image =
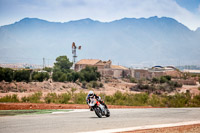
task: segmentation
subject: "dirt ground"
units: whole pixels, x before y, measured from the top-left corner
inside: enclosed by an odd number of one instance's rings
[[[195,124],[195,125],[179,126],[175,127],[159,128],[144,130],[140,130],[134,131],[122,132],[125,133],[200,133],[200,124]]]
[[[0,103],[0,110],[20,110],[37,109],[88,109],[88,105],[84,104],[53,104],[37,103]],[[150,106],[126,106],[112,105],[108,105],[108,108],[112,109],[117,108],[153,108]]]
[[[117,91],[121,91],[122,93],[126,92],[131,93],[139,93],[137,92],[131,91],[130,88],[131,87],[135,85],[134,83],[128,83],[120,81],[114,82],[104,83],[104,86],[100,88],[96,89],[92,88],[86,89],[82,88],[81,83],[80,85],[75,83],[54,82],[50,81],[45,81],[43,82],[28,82],[30,83],[22,82],[10,82],[12,83],[4,82],[0,82],[0,98],[7,95],[17,94],[19,98],[33,94],[35,92],[41,91],[44,94],[42,95],[46,95],[48,93],[55,93],[59,94],[63,93],[70,92],[72,88],[76,88],[76,91],[73,93],[78,93],[81,91],[87,93],[91,90],[92,90],[97,94],[104,93],[107,95],[112,95]]]
[[[125,82],[121,80],[117,79],[114,80],[114,81],[106,83],[102,82],[103,83],[103,87],[96,89],[92,88],[86,89],[82,88],[81,84],[73,83],[51,82],[53,81],[35,82],[28,82],[30,83],[22,82],[10,82],[12,83],[4,82],[5,81],[0,82],[0,98],[7,95],[17,94],[19,98],[33,94],[35,92],[41,91],[42,92],[44,96],[48,93],[55,93],[59,94],[63,93],[70,92],[72,88],[76,88],[76,91],[73,93],[78,93],[81,91],[87,93],[88,93],[88,91],[92,90],[97,94],[104,93],[107,95],[112,95],[117,91],[119,91],[123,93],[127,92],[128,93],[139,93],[141,92],[131,91],[130,88],[136,85],[135,83],[131,83]],[[185,92],[188,90],[193,94],[199,94],[200,92],[198,89],[200,86],[200,84],[196,84],[198,85],[183,85],[183,87],[181,88],[177,88],[177,91],[180,92]]]

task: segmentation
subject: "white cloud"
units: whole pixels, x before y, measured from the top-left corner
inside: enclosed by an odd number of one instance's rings
[[[47,20],[52,21],[59,21],[63,22],[80,19],[86,18],[90,18],[101,21],[111,21],[122,18],[127,17],[134,18],[147,17],[156,16],[163,17],[161,16],[171,17],[177,20],[185,25],[194,31],[197,27],[200,27],[200,17],[196,14],[194,14],[185,9],[181,7],[173,0],[115,0],[56,0],[58,1],[52,0],[43,0],[42,2],[38,0],[34,0],[34,2],[23,3],[21,2],[16,5],[16,8],[9,10],[16,10],[18,14],[7,14],[11,16],[16,15],[12,18],[18,17],[20,19],[24,17],[36,17]],[[200,11],[200,5],[199,8]],[[1,15],[0,18],[1,20]]]

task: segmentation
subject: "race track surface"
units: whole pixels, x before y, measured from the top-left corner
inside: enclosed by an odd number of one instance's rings
[[[93,111],[85,110],[76,110],[71,112],[65,113],[46,114],[34,115],[26,115],[10,116],[0,117],[0,133],[65,133],[82,132],[86,132],[103,131],[101,132],[109,131],[111,129],[116,129],[129,128],[149,126],[158,125],[169,124],[173,124],[187,122],[191,123],[195,121],[200,121],[200,108],[150,108],[146,109],[110,109],[111,117],[107,118],[98,118]]]

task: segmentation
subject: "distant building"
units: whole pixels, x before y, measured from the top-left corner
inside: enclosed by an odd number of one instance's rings
[[[111,63],[113,63],[109,60],[107,61],[103,61],[98,59],[83,59],[79,61],[75,64],[75,71],[79,71],[83,69],[87,66],[93,66],[98,68],[98,70],[101,69],[110,68],[111,67]]]
[[[99,71],[103,77],[110,77],[117,78],[128,77],[126,76],[130,75],[130,70],[127,68],[122,66],[116,65],[111,65],[111,67],[109,68],[107,68],[99,70]]]
[[[104,61],[97,59],[83,59],[79,61],[75,64],[75,71],[79,71],[83,69],[87,66],[92,66],[97,67],[98,70],[103,77],[109,77],[118,78],[125,77],[129,75],[130,75],[130,70],[127,68],[122,66],[116,65],[112,65],[112,64],[111,60],[105,61]]]
[[[149,69],[131,69],[131,76],[137,79],[151,79],[155,77],[159,77],[167,75],[174,77],[179,77],[181,76],[181,72],[178,71],[175,67],[171,66],[161,67],[163,66],[155,66]]]
[[[194,74],[200,74],[200,70],[192,70],[184,69],[183,72]]]

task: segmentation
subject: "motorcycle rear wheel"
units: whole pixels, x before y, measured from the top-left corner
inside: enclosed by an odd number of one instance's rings
[[[97,108],[94,108],[94,110],[96,114],[99,118],[102,118],[101,110],[98,106]]]

